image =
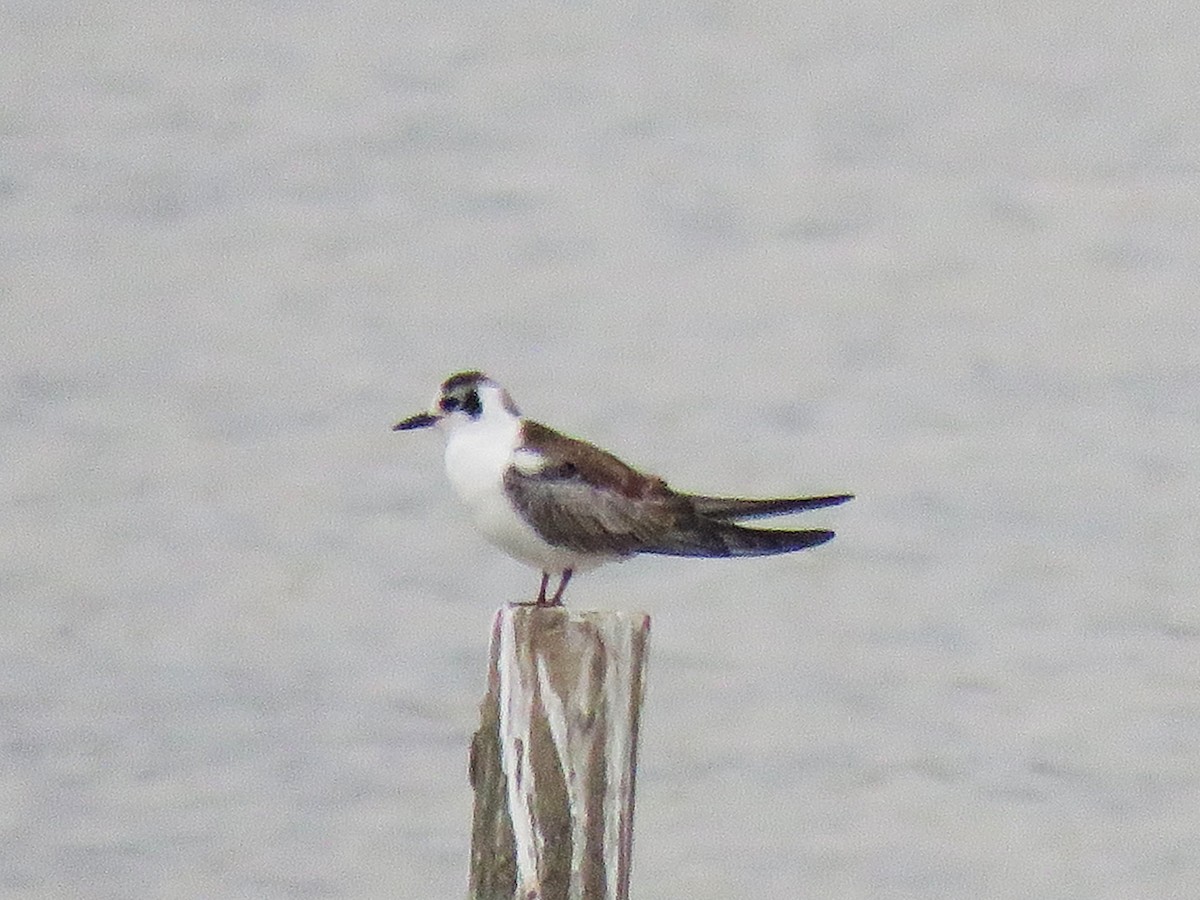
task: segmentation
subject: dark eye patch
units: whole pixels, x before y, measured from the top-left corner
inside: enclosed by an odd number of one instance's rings
[[[478,416],[483,408],[477,391],[471,390],[462,395],[452,394],[442,397],[439,403],[440,409],[446,413],[452,413],[460,410],[473,417]]]

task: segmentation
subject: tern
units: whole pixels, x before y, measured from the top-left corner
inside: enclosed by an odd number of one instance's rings
[[[832,506],[853,499],[851,494],[790,498],[752,499],[698,495],[672,490],[662,478],[639,472],[605,450],[524,417],[503,386],[477,370],[455,374],[444,381],[430,411],[416,414],[394,425],[395,432],[436,426],[445,435],[445,466],[448,479],[485,537],[512,557],[542,571],[541,585],[534,606],[559,606],[571,575],[638,554],[715,558],[772,555],[818,546],[834,538],[834,531],[819,529],[787,530],[746,528],[735,521]],[[552,575],[559,580],[553,596],[546,597]]]

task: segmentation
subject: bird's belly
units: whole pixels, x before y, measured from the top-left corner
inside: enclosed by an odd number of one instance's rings
[[[569,568],[576,570],[591,568],[604,560],[549,544],[517,514],[505,495],[500,493],[491,497],[477,497],[475,503],[471,505],[472,518],[476,526],[490,542],[518,560],[543,571],[557,572]]]

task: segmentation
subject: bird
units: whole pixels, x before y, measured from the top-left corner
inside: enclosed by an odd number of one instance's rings
[[[444,463],[448,479],[483,536],[510,556],[541,571],[541,583],[536,599],[527,605],[558,607],[572,575],[639,554],[716,558],[773,555],[817,546],[834,538],[834,531],[822,529],[787,530],[748,528],[736,523],[741,520],[833,506],[853,499],[853,494],[761,499],[690,494],[674,490],[660,477],[640,472],[603,449],[524,417],[505,388],[482,372],[472,370],[451,375],[442,384],[430,410],[407,417],[393,426],[393,432],[436,427],[445,437]],[[559,581],[552,596],[547,594],[552,575]]]

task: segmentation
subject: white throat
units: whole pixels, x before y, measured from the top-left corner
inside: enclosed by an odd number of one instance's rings
[[[478,418],[446,423],[445,465],[448,477],[457,494],[473,511],[492,494],[502,499],[504,473],[520,440],[521,420],[509,412],[499,403],[489,402],[494,398],[485,398],[483,412]]]

